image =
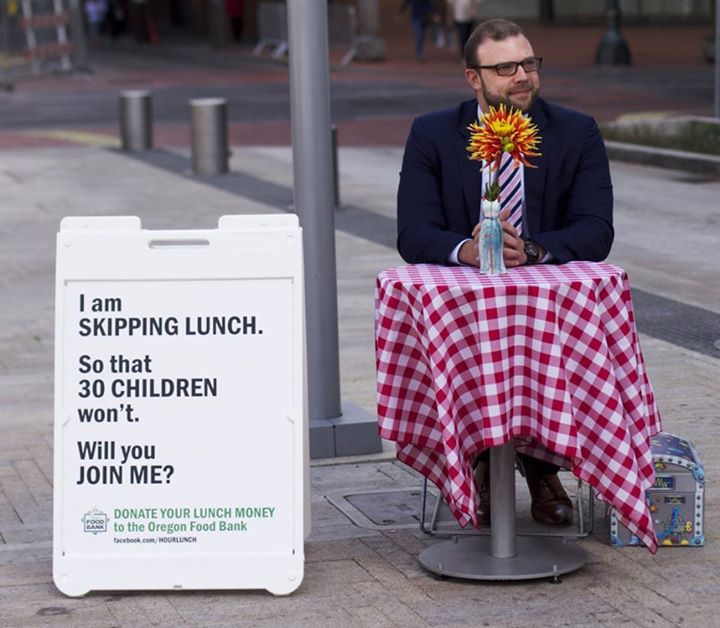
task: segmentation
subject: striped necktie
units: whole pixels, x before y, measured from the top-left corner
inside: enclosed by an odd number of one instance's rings
[[[509,153],[503,153],[499,174],[501,211],[505,211],[508,207],[511,209],[508,222],[516,227],[518,235],[522,234],[523,201],[522,176],[522,167],[513,167],[513,161]]]

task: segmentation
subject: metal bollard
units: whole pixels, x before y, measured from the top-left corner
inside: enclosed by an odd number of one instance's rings
[[[228,173],[228,160],[227,105],[226,100],[221,98],[191,99],[191,116],[192,156],[193,170],[196,174],[207,175],[216,175]]]
[[[146,90],[123,91],[120,96],[120,128],[122,151],[140,151],[152,149],[152,100],[150,92]]]
[[[338,147],[338,130],[336,125],[332,125],[331,128],[332,155],[333,177],[333,192],[334,208],[338,210],[341,206],[340,195],[339,172]]]

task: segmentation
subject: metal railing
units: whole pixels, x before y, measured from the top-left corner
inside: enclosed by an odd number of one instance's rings
[[[281,2],[261,2],[257,8],[257,16],[259,40],[252,53],[257,56],[263,53],[268,47],[272,47],[272,58],[279,58],[286,54],[288,49],[287,7],[285,3]]]
[[[7,80],[32,74],[36,75],[48,72],[69,71],[73,68],[72,55],[74,51],[71,9],[67,0],[0,0],[0,77]]]
[[[589,536],[594,531],[595,509],[594,489],[577,478],[577,488],[575,493],[571,495],[571,499],[574,503],[574,514],[575,524],[570,528],[561,530],[544,528],[531,524],[518,532],[518,536],[560,536],[570,538],[583,538]],[[447,521],[441,522],[440,517],[444,502],[442,496],[435,494],[429,488],[427,478],[423,478],[421,497],[419,527],[421,532],[429,536],[449,538],[463,536],[471,536],[489,534],[489,528],[478,529],[471,527],[464,529],[460,528],[453,518]],[[435,497],[435,502],[428,518],[428,497]],[[586,490],[587,496],[583,495]]]
[[[288,53],[288,39],[287,6],[284,2],[260,2],[257,8],[258,35],[259,39],[253,51],[254,56],[259,56],[269,49],[272,59],[279,59]],[[357,54],[357,15],[355,7],[348,5],[328,5],[328,34],[330,47],[343,50],[343,55],[339,63],[343,66],[348,64]]]
[[[341,66],[345,66],[357,56],[357,49],[356,45],[357,37],[357,15],[355,7],[348,5],[328,5],[328,28],[329,44],[331,48],[338,48],[347,49],[339,63]]]
[[[70,14],[68,8],[62,0],[22,0],[22,17],[19,23],[25,32],[27,47],[33,74],[56,70],[58,64],[61,71],[69,71],[72,67],[70,55],[73,51],[73,46],[68,34],[68,26],[70,22]]]
[[[31,73],[30,60],[26,53],[27,44],[25,32],[21,25],[22,11],[20,0],[0,0],[0,79],[8,81],[15,77]]]

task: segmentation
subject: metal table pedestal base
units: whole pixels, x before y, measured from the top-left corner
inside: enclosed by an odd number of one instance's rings
[[[419,558],[420,562],[425,569],[442,576],[479,580],[521,580],[554,577],[580,569],[587,563],[586,552],[571,542],[560,539],[529,537],[515,537],[517,553],[513,558],[499,558],[491,556],[491,539],[486,536],[458,538],[433,545],[422,552]]]

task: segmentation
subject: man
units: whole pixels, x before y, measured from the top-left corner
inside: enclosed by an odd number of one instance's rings
[[[541,156],[530,159],[535,168],[521,167],[517,177],[519,208],[504,207],[500,217],[504,233],[504,260],[507,268],[536,263],[562,263],[575,260],[601,261],[609,254],[614,234],[612,224],[613,197],[606,152],[597,126],[592,117],[548,103],[539,97],[541,58],[536,56],[531,45],[519,26],[506,20],[496,19],[481,23],[469,37],[465,50],[465,77],[476,97],[456,108],[424,115],[414,121],[406,146],[398,191],[398,250],[406,262],[477,265],[480,197],[488,176],[479,162],[468,159],[469,124],[490,108],[501,103],[526,111],[539,130]],[[544,524],[565,526],[572,522],[572,505],[557,478],[557,467],[522,455],[521,461],[531,493],[533,517]],[[480,496],[478,519],[487,523],[490,519],[489,477],[486,457],[481,457],[476,472]]]
[[[421,63],[425,63],[424,48],[425,31],[427,27],[432,21],[435,11],[432,0],[403,0],[399,10],[400,14],[403,14],[409,6],[411,10],[411,25],[413,30],[416,54],[417,60]]]
[[[447,5],[457,31],[459,48],[461,57],[464,55],[465,46],[473,29],[473,24],[476,17],[479,5],[482,0],[447,0]]]
[[[231,24],[234,39],[235,43],[241,43],[244,21],[244,0],[225,0],[225,10]]]

